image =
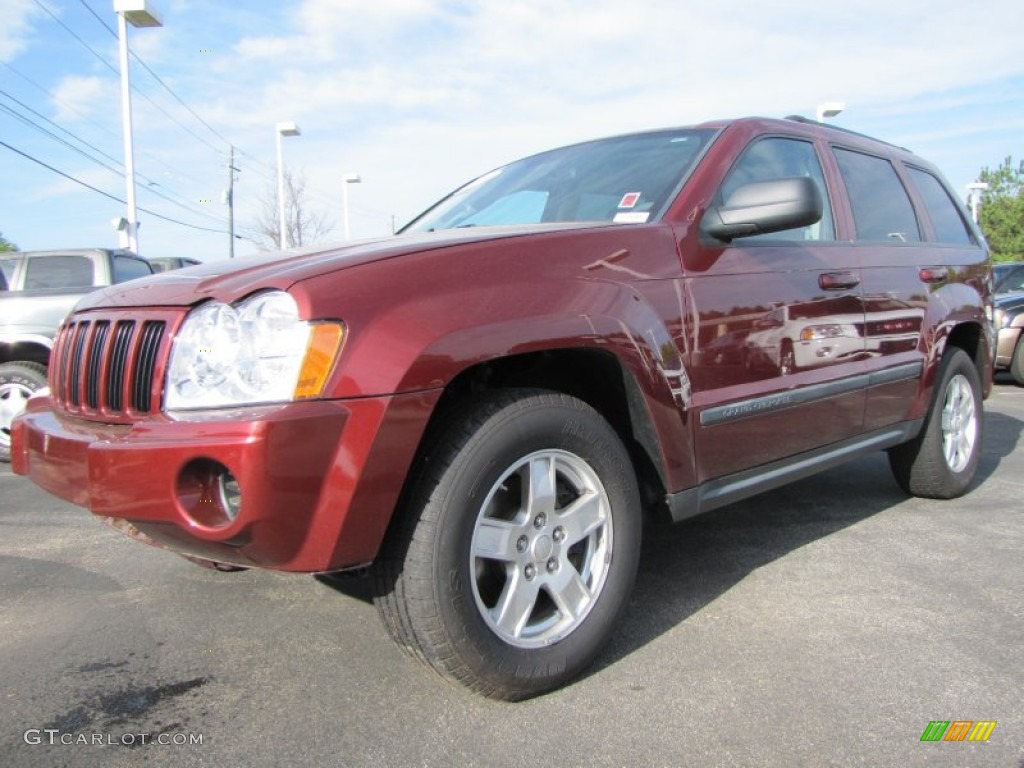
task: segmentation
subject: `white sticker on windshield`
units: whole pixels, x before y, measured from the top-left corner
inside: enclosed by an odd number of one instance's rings
[[[613,217],[613,222],[618,223],[646,223],[649,217],[649,212],[619,212]]]

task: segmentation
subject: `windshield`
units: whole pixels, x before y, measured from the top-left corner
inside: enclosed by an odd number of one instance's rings
[[[430,231],[460,227],[565,222],[605,221],[623,223],[642,223],[655,220],[663,213],[704,148],[715,134],[712,130],[680,130],[639,134],[588,142],[539,154],[497,169],[467,184],[428,210],[404,228],[402,232]]]

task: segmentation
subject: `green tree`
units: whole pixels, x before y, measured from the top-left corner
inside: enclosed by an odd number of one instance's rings
[[[17,250],[17,246],[4,238],[1,232],[0,235],[0,252],[15,251]]]
[[[1024,161],[1014,167],[1012,157],[1008,157],[995,169],[983,168],[978,180],[988,184],[980,209],[979,222],[991,248],[996,261],[1024,261]]]

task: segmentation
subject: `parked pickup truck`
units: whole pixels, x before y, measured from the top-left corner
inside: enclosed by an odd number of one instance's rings
[[[14,424],[14,471],[137,537],[213,564],[304,572],[369,570],[380,615],[395,641],[442,674],[495,698],[520,699],[562,684],[593,660],[626,607],[639,562],[642,511],[680,521],[875,451],[886,450],[896,482],[910,495],[951,499],[969,490],[981,455],[984,399],[992,387],[993,336],[989,255],[977,230],[936,168],[907,150],[808,120],[753,118],[615,137],[546,152],[490,172],[448,196],[393,237],[199,267],[97,291],[84,298],[56,336],[47,396],[35,397]],[[775,314],[808,353],[782,363],[763,318]]]
[[[97,288],[152,274],[153,270],[147,261],[127,251],[98,249],[72,249],[48,251],[0,253],[0,270],[6,290],[0,291],[0,461],[10,461],[10,431],[13,418],[22,411],[29,396],[46,385],[46,371],[55,334],[60,323],[84,294]]]

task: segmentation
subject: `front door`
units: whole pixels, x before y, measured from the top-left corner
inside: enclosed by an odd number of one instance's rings
[[[702,482],[856,436],[862,429],[866,396],[863,381],[865,351],[859,265],[854,247],[837,241],[822,168],[813,142],[789,137],[764,137],[752,142],[725,176],[716,198],[720,203],[742,184],[780,178],[809,177],[816,181],[826,205],[822,221],[807,227],[719,243],[703,235],[700,247],[684,251],[684,278],[689,304],[689,369],[692,381],[698,478]]]

